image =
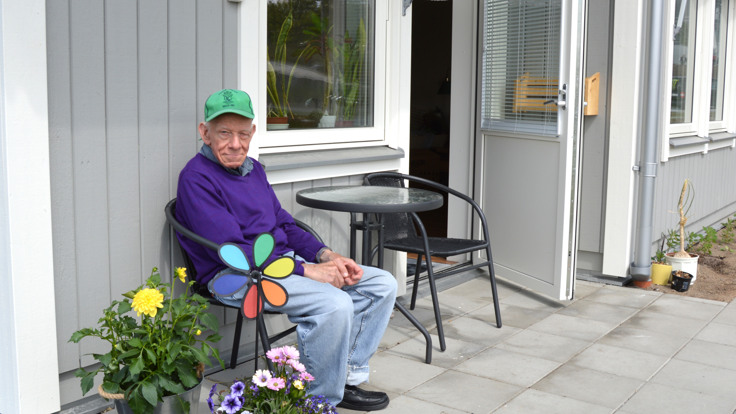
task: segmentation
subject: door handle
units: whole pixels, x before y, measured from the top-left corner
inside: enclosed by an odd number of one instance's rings
[[[567,85],[563,84],[558,92],[559,99],[551,99],[544,102],[544,105],[553,104],[554,104],[559,108],[564,109],[562,110],[566,109],[566,93]]]

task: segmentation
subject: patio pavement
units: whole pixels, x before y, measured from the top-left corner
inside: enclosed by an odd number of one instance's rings
[[[502,281],[498,285],[503,323],[502,329],[496,329],[487,276],[479,272],[464,276],[463,282],[444,290],[439,294],[448,349],[440,353],[437,337],[433,335],[433,356],[431,364],[424,364],[424,339],[399,312],[395,312],[378,352],[371,361],[371,381],[364,388],[386,391],[392,400],[382,414],[409,413],[547,413],[735,413],[736,406],[736,301],[726,303],[582,281],[577,281],[576,300],[557,302]],[[432,332],[434,321],[429,298],[419,300],[414,315]],[[211,382],[205,380],[198,413],[209,413],[205,403]],[[246,369],[241,367],[214,375],[220,380],[229,375],[242,376]],[[340,414],[353,414],[357,412],[339,409]]]

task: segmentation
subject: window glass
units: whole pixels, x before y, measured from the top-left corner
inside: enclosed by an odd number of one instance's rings
[[[713,52],[711,89],[710,102],[710,121],[723,121],[724,88],[726,61],[727,31],[728,1],[716,0],[715,5],[714,37]]]
[[[670,123],[675,124],[692,122],[693,98],[693,88],[695,72],[696,12],[697,0],[676,0],[672,73],[671,112]]]
[[[561,0],[497,0],[485,2],[482,75],[482,128],[548,135],[557,135],[558,108],[552,102],[558,98],[559,74]]]
[[[267,126],[268,130],[355,127],[368,127],[374,125],[374,73],[375,39],[374,34],[375,0],[268,0],[267,45],[268,60],[267,71]]]

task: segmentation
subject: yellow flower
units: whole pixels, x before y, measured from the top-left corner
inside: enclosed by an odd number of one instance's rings
[[[301,380],[296,380],[293,382],[293,386],[298,389],[301,390],[305,389],[304,388],[304,386]]]
[[[201,330],[198,329],[196,332],[197,337],[198,336],[201,335]]]
[[[175,276],[178,277],[181,282],[184,283],[187,275],[186,274],[186,268],[184,267],[177,267],[175,271]]]
[[[158,309],[163,307],[163,302],[164,296],[157,289],[145,288],[136,293],[133,299],[132,306],[139,317],[142,313],[155,318]]]

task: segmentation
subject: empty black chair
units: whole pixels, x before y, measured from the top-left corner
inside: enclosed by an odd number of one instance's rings
[[[243,321],[244,318],[240,308],[224,304],[213,297],[206,286],[195,283],[193,286],[194,291],[209,300],[210,304],[227,308],[237,309],[237,317],[229,368],[232,369],[237,365],[237,360]],[[177,220],[175,215],[176,203],[176,197],[166,204],[165,211],[166,217],[169,224],[174,230],[183,236],[203,246],[216,251],[218,250],[219,245],[212,241],[198,235],[184,226]],[[259,333],[265,351],[269,349],[272,343],[277,341],[294,332],[296,328],[295,325],[273,336],[269,336],[266,330],[265,325],[261,323],[259,326]],[[185,261],[186,266],[191,277],[196,279],[196,270],[187,254],[180,246],[180,250]],[[293,219],[298,226],[311,234],[321,242],[323,241],[318,234],[310,227],[301,221]],[[280,312],[265,311],[265,313],[276,314]]]
[[[427,276],[434,310],[441,351],[446,349],[441,317],[435,282],[435,276],[431,261],[432,256],[443,258],[478,251],[486,251],[486,260],[472,264],[472,260],[440,272],[443,276],[488,266],[497,327],[502,326],[488,227],[484,213],[474,200],[463,194],[446,186],[423,178],[392,172],[382,172],[367,175],[364,179],[364,185],[403,187],[405,181],[435,192],[441,193],[447,198],[454,196],[469,204],[480,219],[483,234],[481,239],[462,239],[442,237],[428,237],[424,225],[416,213],[392,213],[382,214],[383,226],[384,248],[399,251],[417,254],[417,259],[410,308],[415,308],[421,265],[424,258],[427,262]]]

